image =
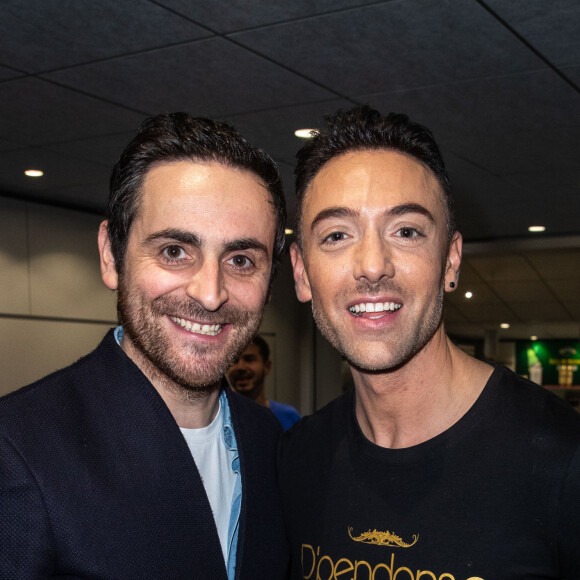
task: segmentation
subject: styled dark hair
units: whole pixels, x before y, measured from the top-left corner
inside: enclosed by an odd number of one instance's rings
[[[305,192],[321,168],[334,157],[351,151],[391,150],[411,156],[431,170],[441,186],[446,207],[448,243],[451,240],[456,228],[451,186],[450,181],[440,151],[430,130],[423,126],[410,121],[407,115],[391,113],[384,117],[378,111],[367,106],[358,106],[346,111],[339,111],[333,115],[325,117],[326,126],[316,132],[297,153],[296,182],[296,228],[298,244],[302,246],[302,215]]]
[[[263,337],[259,335],[255,335],[250,344],[254,344],[258,347],[261,357],[264,363],[270,360],[270,349],[268,344]]]
[[[122,153],[112,172],[110,183],[110,193],[107,211],[108,233],[117,270],[122,273],[130,229],[139,212],[143,181],[152,165],[159,162],[170,162],[183,160],[200,161],[217,161],[227,166],[251,171],[261,179],[269,192],[276,219],[276,229],[273,256],[272,277],[276,270],[282,254],[285,239],[286,209],[282,181],[276,165],[267,153],[250,145],[237,130],[227,124],[204,118],[195,118],[183,112],[160,115],[146,119],[135,136]]]

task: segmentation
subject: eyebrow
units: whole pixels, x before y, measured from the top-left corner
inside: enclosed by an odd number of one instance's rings
[[[318,213],[312,222],[310,229],[313,230],[321,222],[328,219],[345,217],[350,218],[355,218],[359,216],[359,212],[350,208],[338,206],[325,209]],[[386,212],[386,216],[398,216],[410,213],[416,213],[424,216],[428,218],[430,222],[434,223],[434,218],[432,214],[428,209],[421,205],[416,203],[408,203],[395,206]]]
[[[152,244],[159,240],[172,240],[180,243],[197,247],[202,247],[202,239],[198,236],[190,232],[178,229],[168,229],[154,233],[147,237],[145,244]],[[240,251],[250,249],[254,249],[268,254],[268,247],[255,238],[242,238],[225,243],[225,252]]]
[[[312,222],[310,227],[311,231],[321,222],[328,219],[335,218],[348,217],[353,218],[358,217],[359,214],[360,213],[350,208],[344,207],[332,207],[323,210],[316,215]]]
[[[243,238],[226,243],[225,248],[228,252],[234,251],[238,251],[252,249],[257,250],[263,252],[268,255],[268,247],[258,240],[254,238]]]
[[[392,207],[388,212],[388,215],[392,216],[396,216],[403,215],[409,213],[417,213],[422,215],[426,217],[433,223],[435,222],[434,218],[432,214],[428,209],[421,205],[416,203],[400,204],[399,206]]]
[[[151,244],[161,239],[166,240],[173,240],[185,244],[200,247],[201,245],[201,241],[199,237],[193,233],[177,229],[168,229],[154,233],[148,236],[145,241],[146,244]]]

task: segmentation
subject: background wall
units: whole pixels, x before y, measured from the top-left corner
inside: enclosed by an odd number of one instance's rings
[[[116,320],[115,296],[101,283],[96,238],[99,216],[0,197],[0,213],[2,220],[0,231],[0,394],[4,394],[74,361],[94,348],[106,331]]]
[[[0,396],[73,362],[94,348],[109,328],[116,324],[115,294],[107,289],[101,281],[96,237],[101,216],[0,197]],[[341,392],[341,360],[314,329],[309,304],[301,304],[296,299],[290,261],[286,255],[272,291],[272,298],[266,309],[261,331],[272,347],[273,369],[267,384],[268,397],[296,406],[302,414],[309,413]]]

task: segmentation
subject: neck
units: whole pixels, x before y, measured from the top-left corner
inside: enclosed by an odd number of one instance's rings
[[[450,342],[441,327],[427,345],[409,361],[400,367],[383,373],[367,373],[351,367],[356,388],[356,416],[362,431],[368,439],[379,446],[391,448],[404,448],[419,444],[432,438],[445,431],[461,418],[474,403],[482,391],[493,369],[488,365],[467,355]]]
[[[207,427],[216,416],[219,409],[219,394],[220,382],[215,384],[195,390],[183,386],[173,381],[155,367],[143,353],[135,347],[129,338],[125,335],[121,343],[121,347],[126,354],[139,368],[157,391],[167,406],[179,427],[192,429]]]
[[[266,399],[264,388],[262,388],[259,393],[257,397],[253,400],[257,403],[263,406],[268,407],[269,407],[269,403],[267,397]]]

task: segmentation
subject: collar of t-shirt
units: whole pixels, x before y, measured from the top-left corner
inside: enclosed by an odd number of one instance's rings
[[[191,452],[203,482],[214,517],[222,551],[226,564],[229,580],[234,579],[242,494],[239,454],[228,400],[224,389],[220,393],[218,412],[210,425],[200,429],[190,429],[180,428]],[[120,347],[123,336],[123,326],[118,326],[113,333]]]

